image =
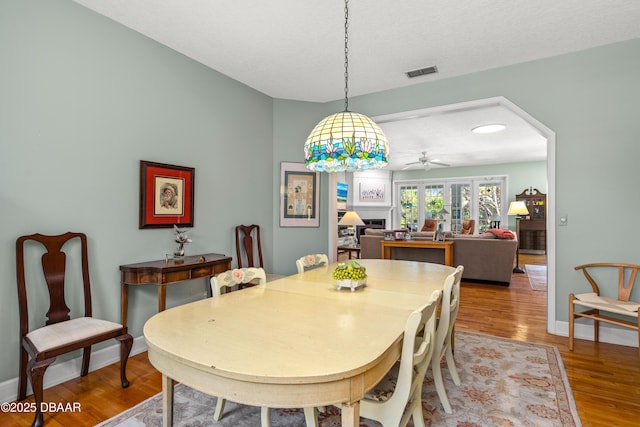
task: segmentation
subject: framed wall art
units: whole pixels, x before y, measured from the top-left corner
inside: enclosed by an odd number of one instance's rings
[[[302,163],[295,163],[281,162],[280,213],[280,227],[319,227],[319,197],[320,177],[319,173],[308,170]]]
[[[353,174],[354,196],[353,200],[354,206],[363,207],[374,207],[391,206],[391,179],[385,179],[378,174],[371,173],[380,171],[365,171]]]
[[[193,168],[146,161],[140,161],[140,194],[139,229],[152,228],[171,228],[174,224],[182,227],[194,227],[194,179],[195,169]]]
[[[359,202],[364,203],[370,202],[377,203],[383,203],[385,200],[385,183],[378,182],[380,183],[360,183],[359,193],[358,194]]]

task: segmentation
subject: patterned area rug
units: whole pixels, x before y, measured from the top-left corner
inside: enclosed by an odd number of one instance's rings
[[[536,291],[547,291],[547,269],[546,265],[525,265],[525,269],[532,289]]]
[[[567,379],[558,350],[554,347],[471,333],[457,331],[455,357],[461,379],[461,386],[454,386],[445,363],[443,367],[443,376],[453,411],[452,416],[444,413],[437,396],[429,371],[423,389],[423,412],[426,426],[474,427],[478,426],[581,426]],[[174,426],[260,427],[260,408],[227,402],[224,415],[218,423],[213,420],[216,399],[180,384],[175,388]],[[162,425],[162,408],[161,395],[159,394],[98,426],[103,427],[145,427]],[[299,409],[273,409],[271,419],[273,427],[305,426],[303,411]],[[320,427],[340,427],[340,409],[330,405],[318,418]],[[379,427],[379,423],[361,418],[360,427]]]

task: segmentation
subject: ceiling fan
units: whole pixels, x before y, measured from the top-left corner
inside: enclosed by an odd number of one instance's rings
[[[436,165],[445,167],[449,167],[450,165],[439,161],[436,159],[432,159],[428,156],[426,151],[422,151],[422,156],[418,158],[418,161],[407,163],[404,165],[403,170],[407,169],[414,165],[421,164],[426,170],[430,169],[432,165]]]

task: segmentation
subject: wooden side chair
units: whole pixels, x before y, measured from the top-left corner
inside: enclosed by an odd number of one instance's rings
[[[264,268],[263,258],[261,246],[261,235],[259,225],[253,224],[251,225],[242,225],[236,226],[235,230],[237,261],[238,268],[247,267],[255,267]],[[257,261],[255,258],[257,255]]]
[[[238,268],[249,267],[253,267],[264,268],[263,253],[262,255],[260,226],[255,224],[250,225],[240,225],[235,227],[235,234],[237,261]],[[267,273],[267,281],[274,281],[285,276]]]
[[[464,267],[458,266],[455,272],[448,276],[445,281],[443,293],[440,313],[437,326],[434,354],[431,361],[433,378],[437,393],[444,409],[446,413],[451,414],[452,410],[444,385],[440,363],[443,357],[446,358],[447,366],[455,385],[460,385],[460,379],[453,356],[453,332],[458,312],[460,300],[460,285]]]
[[[44,420],[40,405],[43,400],[43,378],[48,367],[55,361],[57,356],[79,349],[83,349],[81,376],[86,376],[88,372],[92,345],[114,338],[120,342],[120,375],[121,385],[124,389],[130,385],[126,377],[126,366],[134,338],[127,332],[127,327],[117,323],[92,317],[91,289],[89,275],[86,234],[69,232],[62,235],[50,236],[35,234],[19,237],[16,242],[16,254],[18,301],[20,321],[20,352],[18,400],[23,400],[26,396],[28,378],[31,383],[36,406],[35,418],[32,425],[36,427],[43,426]],[[71,318],[65,299],[66,253],[61,250],[66,243],[75,239],[80,239],[80,260],[84,306],[84,316]],[[41,257],[41,262],[43,277],[48,292],[49,306],[47,313],[42,318],[47,318],[44,325],[30,326],[28,310],[38,304],[28,304],[27,295],[38,296],[41,292],[36,290],[38,277],[33,267],[34,261],[31,256],[25,256],[25,246],[32,247],[31,241],[43,245],[46,251]],[[26,276],[30,278],[28,293]],[[27,249],[28,255],[32,255],[32,251]]]
[[[328,265],[329,261],[326,254],[310,254],[302,257],[296,260],[297,273],[302,273],[307,270],[314,269],[319,267]]]
[[[441,301],[441,291],[434,291],[428,303],[420,309],[411,313],[406,323],[405,328],[400,360],[384,378],[360,402],[360,416],[380,422],[384,427],[403,426],[412,418],[415,426],[424,427],[421,396],[422,392],[422,386],[426,372],[431,362],[435,346],[436,324],[436,313]]]
[[[577,294],[570,293],[569,298],[569,350],[574,351],[574,323],[576,318],[587,318],[593,320],[594,328],[594,341],[599,342],[599,324],[603,322],[635,330],[638,334],[638,344],[640,353],[640,322],[638,314],[640,303],[630,301],[630,295],[633,288],[640,265],[621,263],[592,263],[577,266],[574,270],[581,270],[592,288],[593,292]],[[607,269],[617,269],[617,290],[613,291],[616,281],[614,280],[599,285],[593,277],[592,273],[602,281]],[[580,307],[588,309],[584,311],[575,311]],[[624,318],[611,316],[612,313]],[[615,297],[604,295],[615,295]]]

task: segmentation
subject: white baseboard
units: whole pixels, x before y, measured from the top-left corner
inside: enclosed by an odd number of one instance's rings
[[[44,379],[44,388],[46,389],[74,378],[79,377],[81,367],[82,357],[78,356],[77,358],[54,364],[47,369]],[[90,372],[120,361],[120,343],[115,343],[108,347],[92,352],[90,362]],[[10,402],[16,400],[18,387],[18,377],[0,383],[0,402]],[[147,347],[143,336],[135,337],[130,356],[132,356],[146,351]],[[32,393],[30,385],[28,385],[27,395]]]
[[[638,333],[629,329],[620,328],[613,326],[609,326],[601,322],[600,327],[600,333],[599,338],[600,342],[604,342],[614,344],[632,347],[638,347]],[[575,338],[593,341],[593,324],[587,324],[575,323],[574,336]],[[556,321],[556,327],[555,334],[561,336],[568,336],[569,324],[567,321]]]

